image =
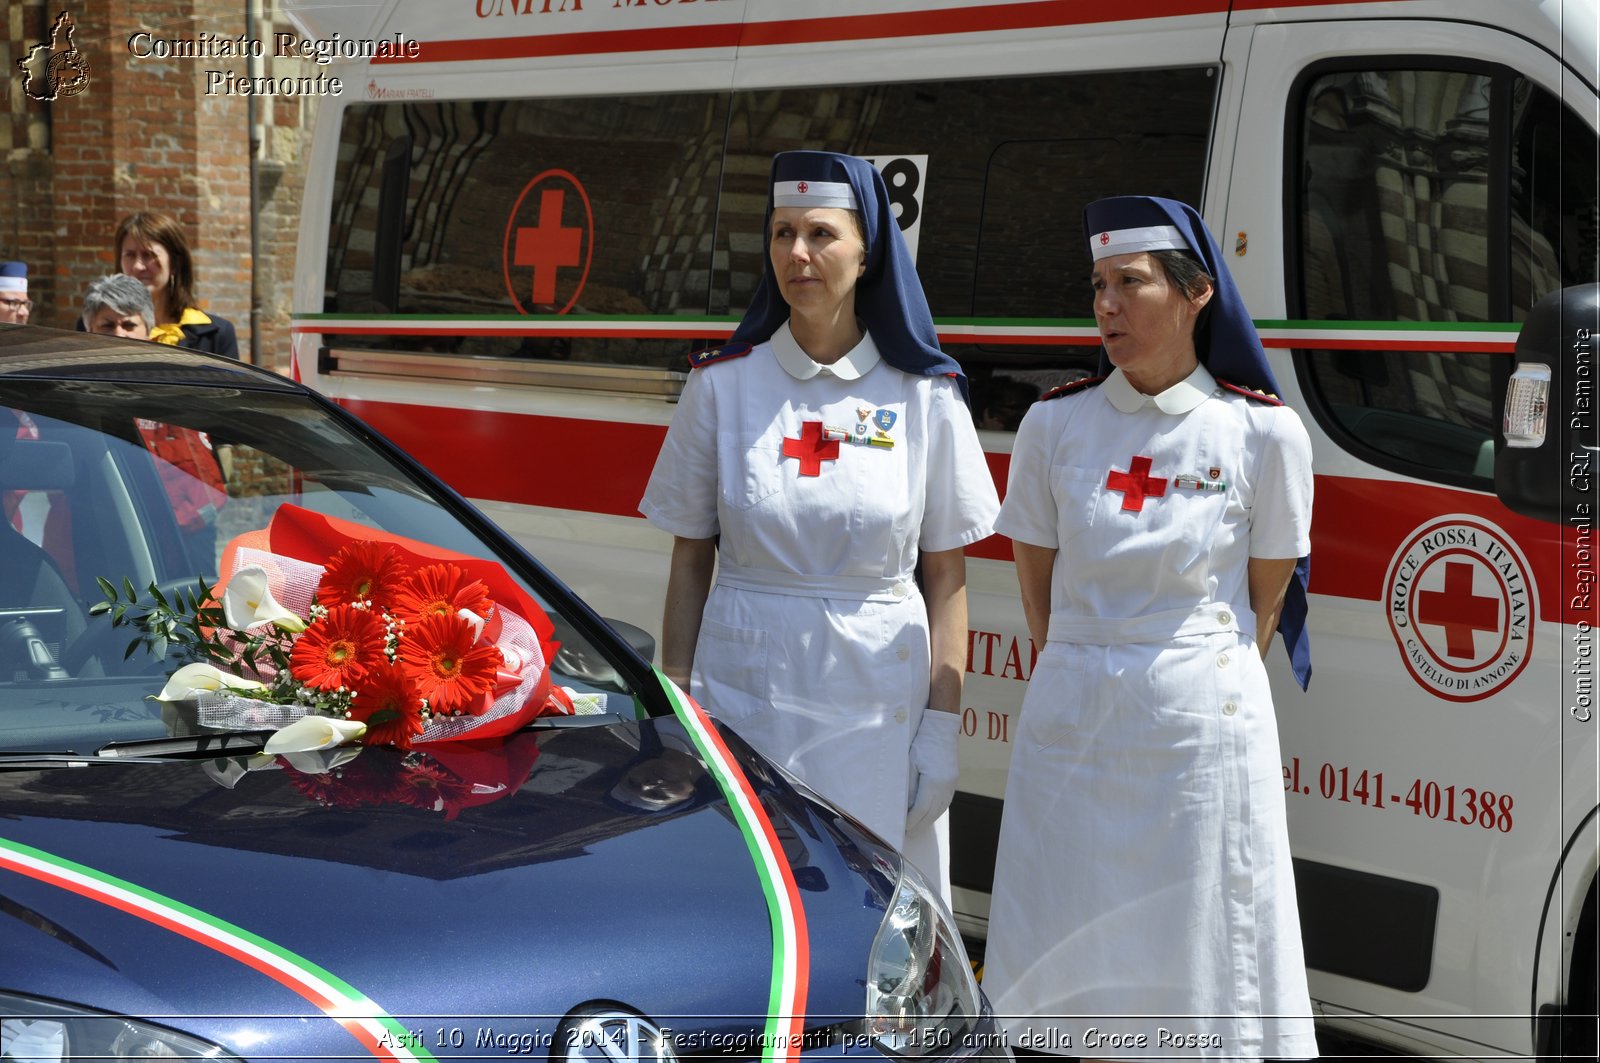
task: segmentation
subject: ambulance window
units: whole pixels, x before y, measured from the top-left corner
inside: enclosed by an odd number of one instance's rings
[[[330,211],[324,312],[350,321],[347,333],[330,324],[329,345],[469,356],[484,355],[681,370],[685,352],[715,340],[748,307],[764,267],[763,221],[771,157],[788,148],[830,149],[893,161],[892,197],[903,227],[918,226],[918,270],[936,319],[1088,319],[1087,256],[1081,245],[1081,205],[1097,196],[1140,191],[1200,200],[1218,82],[1214,69],[1200,67],[1084,75],[958,80],[643,96],[361,103],[345,109]],[[1093,368],[1093,347],[946,343],[972,379],[975,404],[996,427],[1013,427],[1021,409],[1045,388]],[[662,331],[663,316],[687,319],[660,338],[619,338],[599,332]],[[546,335],[506,335],[532,322],[551,324]]]
[[[516,326],[541,317],[568,325],[587,316],[706,314],[726,106],[722,93],[617,97],[359,104],[347,108],[342,129],[326,264],[325,312],[342,315],[425,315],[414,320],[383,323],[382,335],[346,334],[331,339],[344,346],[630,364],[679,365],[694,339],[610,339],[570,336],[510,337],[494,334],[493,323],[450,329],[448,318],[477,321],[504,315]],[[385,153],[399,161],[385,169]]]
[[[1405,345],[1362,337],[1394,323],[1488,323],[1521,321],[1536,298],[1561,287],[1595,279],[1595,135],[1548,93],[1503,68],[1463,63],[1457,68],[1323,68],[1302,79],[1297,96],[1300,118],[1298,179],[1292,182],[1291,296],[1309,324],[1354,323],[1336,348],[1301,350],[1296,359],[1314,413],[1333,436],[1374,464],[1412,475],[1479,489],[1491,488],[1497,398],[1510,365],[1506,355],[1453,348],[1448,341]]]

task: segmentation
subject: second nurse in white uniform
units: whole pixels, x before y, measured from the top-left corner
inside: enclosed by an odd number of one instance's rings
[[[1264,352],[1214,241],[1193,209],[1166,199],[1123,197],[1092,203],[1084,213],[1094,259],[1095,313],[1108,363],[1106,378],[1070,385],[1031,408],[1018,430],[999,530],[1013,538],[1025,615],[1039,652],[1015,738],[999,841],[984,985],[1014,1045],[1059,1055],[1093,1058],[1301,1058],[1316,1055],[1291,867],[1273,702],[1262,657],[1283,612],[1285,642],[1302,680],[1309,672],[1299,560],[1308,553],[1312,484],[1309,438],[1297,415],[1278,400]]]
[[[769,252],[762,285],[729,346],[697,355],[640,508],[653,524],[675,535],[662,642],[663,670],[756,748],[905,852],[934,882],[947,889],[943,815],[954,793],[961,684],[966,654],[965,547],[990,534],[999,503],[966,403],[960,368],[938,348],[932,320],[878,171],[861,159],[827,152],[785,152],[774,159],[766,241]]]

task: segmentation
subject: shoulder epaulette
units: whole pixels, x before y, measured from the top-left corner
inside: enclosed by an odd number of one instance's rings
[[[688,355],[690,369],[697,369],[721,361],[731,360],[748,355],[753,348],[749,343],[730,343],[700,350]]]
[[[1045,392],[1038,401],[1044,401],[1054,399],[1086,390],[1101,383],[1107,378],[1103,376],[1081,378],[1055,387]]]
[[[1275,406],[1280,406],[1284,405],[1283,401],[1277,396],[1258,389],[1253,389],[1234,384],[1225,380],[1217,379],[1217,383],[1229,390],[1244,396],[1249,399]]]

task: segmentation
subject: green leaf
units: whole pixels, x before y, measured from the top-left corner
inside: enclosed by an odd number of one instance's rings
[[[117,587],[104,577],[96,577],[96,581],[102,593],[109,602],[115,602],[118,598]]]
[[[131,579],[124,577],[123,584],[124,592],[130,604],[137,603],[138,599],[138,594],[131,583]]]

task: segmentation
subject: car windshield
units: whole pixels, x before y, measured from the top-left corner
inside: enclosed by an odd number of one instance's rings
[[[201,584],[217,593],[207,601],[215,610],[231,574],[252,565],[268,573],[266,585],[293,610],[297,570],[301,611],[306,613],[321,570],[341,543],[399,543],[414,564],[459,565],[494,588],[493,616],[524,615],[550,653],[549,680],[569,697],[580,696],[586,711],[637,717],[643,710],[624,676],[632,670],[612,641],[587,618],[563,617],[540,586],[540,574],[501,554],[421,481],[334,413],[289,386],[204,386],[184,381],[197,375],[143,369],[112,379],[0,378],[0,751],[95,751],[109,742],[178,737],[217,730],[216,720],[203,722],[183,700],[155,700],[174,671],[197,658],[191,645],[129,622],[162,598],[182,617]],[[218,631],[198,624],[191,629],[208,638]]]

